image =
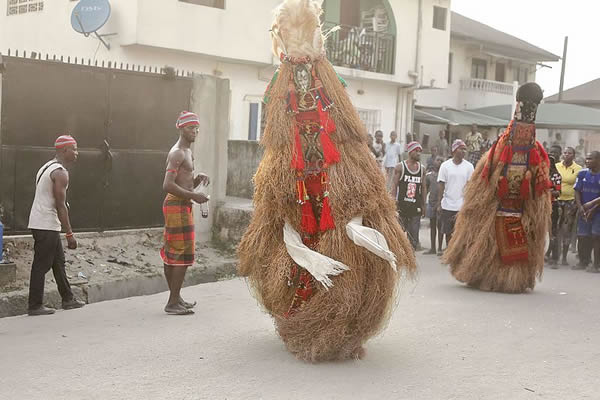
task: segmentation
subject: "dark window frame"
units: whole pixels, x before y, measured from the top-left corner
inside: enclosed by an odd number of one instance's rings
[[[471,78],[476,79],[487,79],[487,60],[479,58],[474,57],[472,60]],[[481,77],[480,71],[483,70],[483,77]]]
[[[258,132],[259,127],[258,125],[258,121],[260,108],[260,104],[257,102],[251,102],[249,105],[249,117],[248,136],[248,140],[253,140],[255,141],[259,139]]]
[[[433,6],[433,20],[432,27],[439,30],[446,31],[447,29],[448,13],[448,8],[439,6]]]
[[[505,82],[506,80],[506,64],[502,62],[496,62],[495,71],[495,80],[499,82]],[[501,78],[503,79],[499,79],[499,66],[502,66],[501,71],[502,71],[502,75]]]

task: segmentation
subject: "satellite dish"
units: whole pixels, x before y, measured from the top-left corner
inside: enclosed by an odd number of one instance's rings
[[[96,32],[105,25],[111,14],[111,7],[108,0],[81,0],[74,8],[71,15],[71,27],[77,32],[82,34],[87,37],[91,34],[95,34],[98,39],[110,50],[110,45],[103,40],[102,36]]]

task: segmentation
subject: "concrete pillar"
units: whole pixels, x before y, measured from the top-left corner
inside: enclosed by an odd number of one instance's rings
[[[395,128],[398,135],[398,144],[399,142],[404,150],[407,144],[406,139],[406,134],[409,133],[414,134],[414,123],[413,107],[414,90],[398,87],[397,92],[396,121]]]
[[[0,172],[3,168],[2,163],[2,110],[2,90],[3,76],[4,66],[2,56],[0,53]],[[3,207],[3,197],[2,193],[5,191],[0,191],[0,217],[2,219],[4,210]]]
[[[516,107],[516,98],[517,92],[519,88],[519,82],[517,81],[513,81],[513,91],[511,109],[511,113],[509,117],[509,119],[512,119],[514,115]]]
[[[191,104],[191,110],[199,115],[200,125],[200,130],[193,147],[195,173],[205,173],[210,177],[211,183],[208,188],[210,213],[208,218],[202,218],[199,204],[194,206],[194,213],[197,241],[209,241],[212,236],[212,228],[217,204],[225,200],[227,173],[227,144],[229,137],[229,124],[231,91],[229,80],[203,75],[194,75]]]

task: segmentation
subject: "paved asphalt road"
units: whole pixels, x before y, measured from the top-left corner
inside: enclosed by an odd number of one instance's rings
[[[260,310],[243,280],[238,279],[186,288],[183,293],[185,298],[199,301],[196,315],[187,317],[166,316],[162,311],[166,294],[92,304],[80,310],[64,311],[45,317],[14,317],[0,320],[0,399],[390,399],[600,399],[600,276],[570,269],[546,270],[543,280],[532,294],[512,295],[479,292],[457,284],[435,256],[419,256],[420,274],[417,283],[404,285],[398,307],[386,333],[368,342],[366,360],[312,365],[297,361],[288,354],[275,332],[270,318]]]

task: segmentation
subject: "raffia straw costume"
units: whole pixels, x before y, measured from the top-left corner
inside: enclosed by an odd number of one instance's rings
[[[323,38],[319,24],[320,6],[313,0],[287,0],[277,10],[272,30],[275,50],[283,61],[266,92],[267,122],[262,144],[266,151],[255,176],[254,215],[239,247],[239,273],[247,278],[259,301],[275,320],[277,330],[289,350],[300,359],[313,362],[362,357],[364,343],[383,328],[390,315],[398,281],[403,272],[414,273],[415,261],[411,247],[397,220],[394,202],[386,192],[384,177],[368,150],[366,132],[344,89],[344,83],[324,56]]]
[[[544,246],[550,221],[551,207],[548,154],[536,139],[535,118],[537,107],[543,96],[540,86],[529,82],[518,89],[515,115],[509,126],[490,150],[479,162],[471,179],[466,186],[464,205],[458,214],[454,233],[443,261],[451,265],[451,274],[458,280],[481,290],[513,293],[521,293],[534,288],[536,277],[541,278],[544,261]]]

